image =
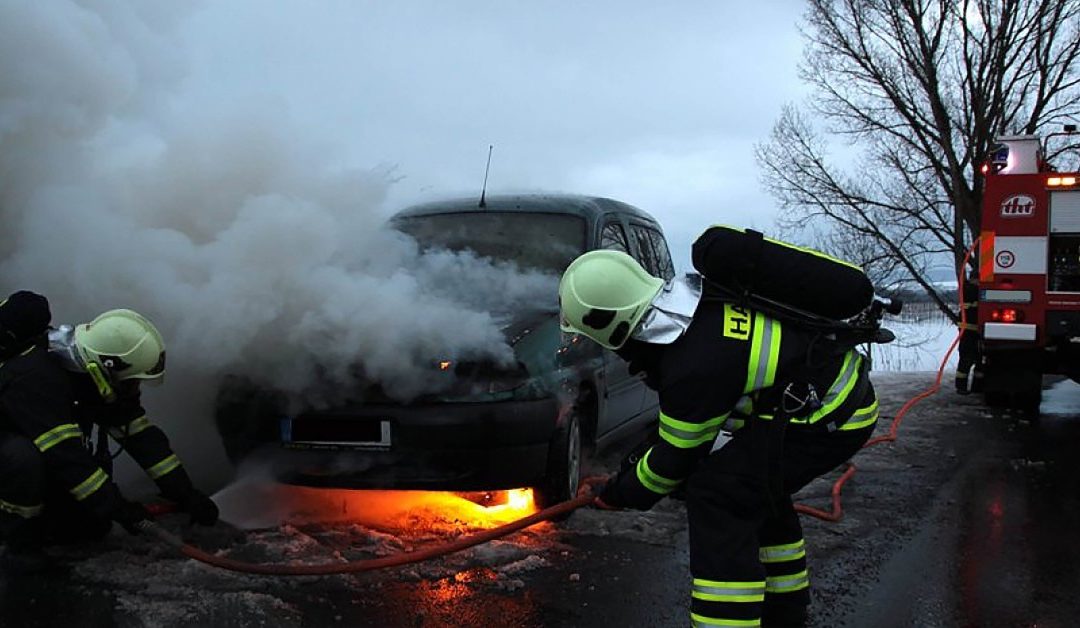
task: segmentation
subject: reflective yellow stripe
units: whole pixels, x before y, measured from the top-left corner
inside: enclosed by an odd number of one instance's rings
[[[181,465],[180,461],[176,455],[172,454],[145,470],[150,478],[155,480],[167,474],[177,468]]]
[[[718,435],[721,426],[727,419],[727,414],[698,423],[694,423],[678,420],[660,411],[659,435],[666,441],[676,447],[684,449],[698,446],[711,441]]]
[[[766,577],[766,591],[770,593],[787,593],[804,589],[809,587],[809,578],[807,570],[803,570],[795,574],[780,576]]]
[[[10,513],[25,519],[33,518],[41,514],[43,507],[42,503],[30,506],[26,506],[17,504],[0,499],[0,511]]]
[[[38,436],[33,442],[36,447],[43,453],[52,447],[65,440],[72,438],[77,438],[81,439],[83,435],[77,424],[62,424]]]
[[[759,558],[762,563],[776,563],[793,561],[805,557],[805,541],[802,539],[794,543],[769,546],[764,546],[759,549]]]
[[[873,403],[868,406],[855,411],[850,419],[838,429],[841,431],[847,431],[860,429],[873,424],[879,417],[879,402],[876,398]]]
[[[759,313],[755,313],[752,334],[752,340],[747,370],[747,377],[743,392],[745,393],[766,388],[774,384],[780,349],[782,332],[780,323]]]
[[[636,466],[636,473],[639,480],[648,490],[661,495],[667,495],[677,488],[681,481],[667,478],[656,473],[649,468],[648,459],[653,450],[650,448]]]
[[[740,627],[761,627],[761,619],[751,619],[747,620],[712,618],[707,617],[691,612],[692,626],[696,628],[703,626],[717,626]]]
[[[94,471],[91,475],[78,485],[69,491],[77,501],[82,501],[99,489],[107,482],[108,477],[103,470],[99,468]]]
[[[119,440],[136,435],[148,428],[153,425],[145,415],[144,415],[133,420],[126,425],[118,428],[114,427],[109,429],[109,433],[114,439]]]

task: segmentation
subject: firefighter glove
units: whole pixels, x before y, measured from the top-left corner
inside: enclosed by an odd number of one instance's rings
[[[113,512],[112,519],[118,523],[129,533],[135,535],[139,534],[138,524],[152,520],[151,514],[141,503],[125,501]]]
[[[217,522],[219,515],[219,510],[215,503],[206,495],[195,490],[182,504],[182,509],[189,513],[191,523],[207,526],[211,526]]]

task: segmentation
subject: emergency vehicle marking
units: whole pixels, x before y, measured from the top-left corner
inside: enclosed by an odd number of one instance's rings
[[[1047,266],[1047,236],[1003,236],[999,234],[993,240],[993,273],[1022,274],[1045,274]]]
[[[1026,194],[1017,194],[1008,197],[1002,202],[1000,212],[1001,217],[1006,218],[1019,218],[1030,217],[1034,215],[1036,203],[1034,197]]]
[[[724,309],[723,337],[746,341],[750,336],[750,312],[744,308],[731,304],[725,304]]]

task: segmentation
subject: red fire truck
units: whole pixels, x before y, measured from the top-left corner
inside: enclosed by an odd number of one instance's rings
[[[985,178],[979,249],[979,289],[978,322],[981,335],[985,398],[990,405],[1009,405],[1025,410],[1038,410],[1043,374],[1062,374],[1080,382],[1080,185],[1080,173],[1055,172],[1044,160],[1042,143],[1037,136],[1000,137],[990,163],[983,167]],[[1067,134],[1075,133],[1075,128],[1067,128]]]

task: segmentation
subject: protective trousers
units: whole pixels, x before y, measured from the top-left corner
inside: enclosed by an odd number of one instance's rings
[[[24,546],[39,545],[44,542],[60,543],[79,542],[101,538],[111,529],[111,520],[101,518],[77,502],[60,487],[50,483],[43,455],[29,438],[8,432],[0,432],[0,531],[9,549],[18,550]]]
[[[848,431],[831,430],[823,425],[781,425],[759,420],[736,432],[727,444],[712,453],[692,475],[687,486],[691,575],[693,579],[691,610],[693,626],[799,626],[804,622],[809,601],[809,580],[803,534],[790,496],[816,478],[850,459],[868,439],[876,424]],[[876,403],[872,389],[862,405]]]

